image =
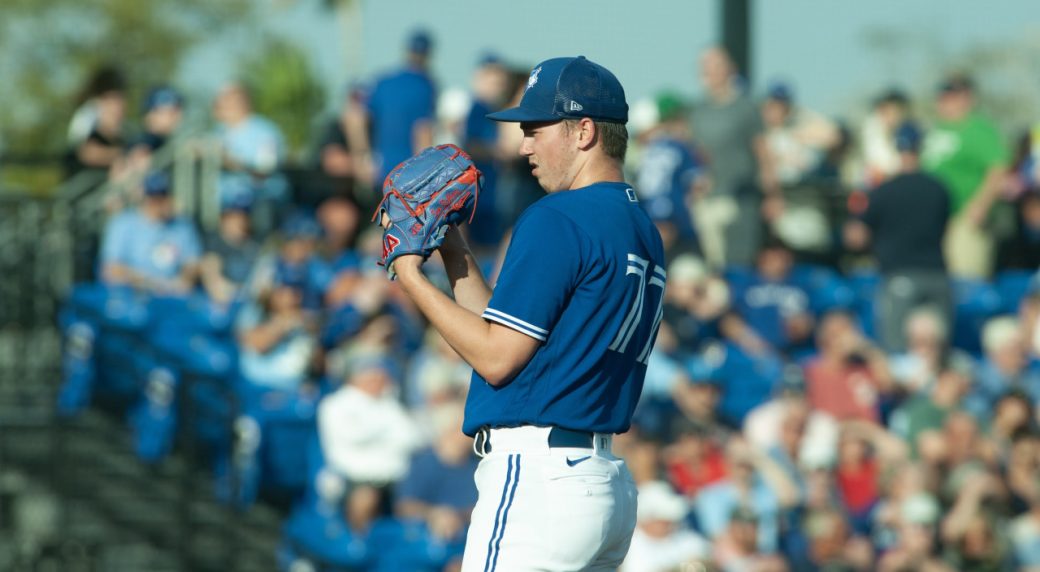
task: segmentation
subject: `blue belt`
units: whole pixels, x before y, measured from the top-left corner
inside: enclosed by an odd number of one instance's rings
[[[557,427],[551,427],[548,438],[548,446],[551,448],[593,448],[594,437],[592,432],[578,431],[570,430]],[[489,429],[485,427],[479,430],[475,437],[477,444],[485,452],[492,452],[492,444],[488,441],[489,437]]]

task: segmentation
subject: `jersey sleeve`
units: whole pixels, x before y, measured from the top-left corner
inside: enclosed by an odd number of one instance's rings
[[[551,208],[535,205],[523,217],[516,227],[498,280],[487,308],[482,314],[485,319],[516,330],[540,341],[546,341],[565,308],[581,274],[586,238],[569,218]]]
[[[127,228],[129,222],[124,213],[113,218],[105,230],[102,242],[100,255],[101,267],[115,263],[122,264],[127,264],[129,256],[128,251],[130,234]]]

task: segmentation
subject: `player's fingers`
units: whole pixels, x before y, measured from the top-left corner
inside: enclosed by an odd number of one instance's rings
[[[389,227],[390,225],[390,218],[387,213],[383,212],[382,215],[380,225],[385,229]]]

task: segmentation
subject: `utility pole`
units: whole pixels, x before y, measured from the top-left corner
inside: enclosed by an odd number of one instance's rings
[[[730,55],[740,74],[750,83],[752,75],[751,47],[751,6],[752,0],[719,0],[721,17],[722,45]]]

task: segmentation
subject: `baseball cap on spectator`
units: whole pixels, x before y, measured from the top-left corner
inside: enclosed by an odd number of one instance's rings
[[[409,52],[414,54],[425,55],[429,54],[432,49],[433,45],[432,37],[428,31],[421,29],[412,32],[408,40],[408,48]]]
[[[250,211],[254,202],[254,192],[247,179],[238,177],[231,177],[220,180],[219,191],[221,212],[234,211]]]
[[[627,123],[629,109],[621,83],[609,70],[581,56],[554,58],[541,62],[531,71],[524,94],[519,106],[488,114],[486,118],[504,122],[536,122],[586,118],[604,122]]]
[[[686,365],[687,373],[692,384],[698,386],[708,386],[717,387],[720,383],[717,364],[715,364],[704,356],[695,356],[687,360]]]
[[[661,481],[650,481],[638,487],[637,521],[641,522],[656,521],[664,521],[676,523],[682,520],[688,512],[688,506],[682,497],[675,492],[669,484]]]
[[[707,265],[699,257],[689,254],[684,254],[676,257],[668,267],[668,275],[670,279],[680,282],[686,282],[699,283],[709,276]]]
[[[944,79],[939,85],[938,92],[942,95],[954,93],[974,92],[974,81],[968,76],[960,74],[954,74]]]
[[[143,191],[145,196],[150,197],[164,197],[169,196],[171,189],[171,181],[169,175],[160,171],[150,173],[146,176],[143,182]]]
[[[314,239],[319,237],[321,233],[321,227],[314,218],[304,214],[297,213],[288,218],[282,226],[282,234],[286,240],[299,239]]]
[[[793,91],[789,85],[785,82],[777,81],[770,85],[767,91],[767,98],[773,100],[788,104],[792,103],[793,99]]]
[[[898,127],[894,134],[895,146],[899,152],[907,152],[911,153],[916,152],[920,149],[923,138],[922,132],[915,123],[911,121],[907,121]]]
[[[496,53],[491,51],[488,51],[483,54],[479,60],[478,65],[482,67],[485,66],[502,65],[503,61],[501,57]]]
[[[875,107],[888,104],[908,105],[910,101],[905,92],[898,88],[893,87],[888,89],[876,98],[874,102]]]
[[[730,514],[730,522],[757,523],[758,517],[754,511],[748,507],[744,506],[736,506]]]
[[[900,515],[903,521],[909,524],[926,525],[932,525],[937,521],[940,512],[939,505],[935,497],[928,493],[919,492],[906,499],[901,503],[900,510]]]
[[[276,263],[272,283],[273,287],[289,287],[301,291],[305,290],[308,282],[307,269],[305,265],[291,265],[280,261]]]
[[[393,379],[397,379],[398,369],[394,361],[385,353],[374,351],[363,351],[356,353],[348,358],[346,364],[346,371],[348,375],[354,376],[367,371],[375,369],[383,371]]]
[[[687,106],[679,94],[671,91],[666,91],[658,94],[655,98],[658,114],[658,121],[663,122],[678,118],[685,114]]]
[[[181,94],[169,86],[159,86],[154,88],[150,91],[145,99],[142,112],[147,113],[162,107],[182,107],[184,101]]]

